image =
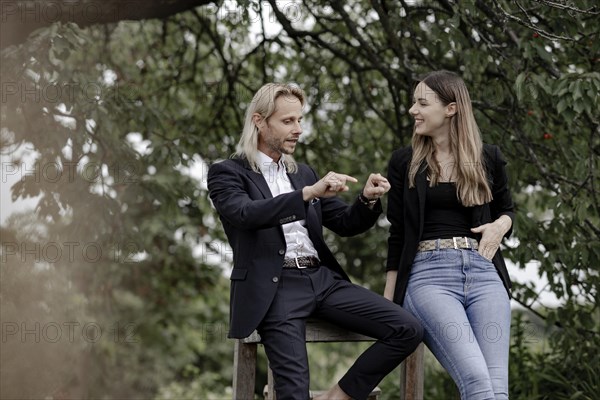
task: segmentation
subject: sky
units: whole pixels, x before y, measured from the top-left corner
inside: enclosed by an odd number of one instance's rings
[[[15,151],[13,154],[0,153],[1,174],[0,187],[0,225],[4,225],[8,216],[15,212],[33,209],[37,204],[38,198],[19,199],[13,203],[10,188],[16,183],[23,178],[28,171],[33,172],[33,167],[36,152],[32,150],[32,145],[27,146],[23,146]],[[23,155],[23,162],[14,161]]]

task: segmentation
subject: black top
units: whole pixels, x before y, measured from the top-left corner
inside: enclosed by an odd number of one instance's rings
[[[471,230],[472,209],[462,205],[457,196],[456,186],[454,182],[442,182],[433,187],[427,187],[426,192],[424,221],[423,232],[420,240],[445,239],[455,237],[475,237]]]

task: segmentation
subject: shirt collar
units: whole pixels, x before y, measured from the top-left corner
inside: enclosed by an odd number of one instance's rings
[[[283,162],[283,155],[280,159],[276,165],[273,159],[264,153],[258,150],[258,161],[260,169],[263,175],[268,176],[272,173],[272,168],[274,168],[274,164],[278,167],[275,171],[275,173],[277,170],[286,172],[285,164]]]

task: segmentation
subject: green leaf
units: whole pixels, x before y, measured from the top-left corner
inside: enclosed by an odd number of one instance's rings
[[[552,54],[545,50],[545,48],[541,46],[535,46],[536,51],[539,57],[540,56],[545,62],[550,63],[554,62],[553,61],[552,58]]]
[[[525,72],[521,72],[516,78],[514,86],[518,101],[522,103],[524,92],[524,88],[523,86],[527,75]]]
[[[580,98],[582,98],[581,83],[583,82],[579,81],[576,81],[574,85],[573,95],[573,99],[576,100]]]

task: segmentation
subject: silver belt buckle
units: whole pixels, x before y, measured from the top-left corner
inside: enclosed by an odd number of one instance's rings
[[[459,249],[459,248],[457,244],[456,237],[453,237],[452,239],[453,241],[454,249]]]
[[[464,237],[466,245],[466,246],[468,249],[472,249],[472,247],[471,243],[468,239],[467,237]]]
[[[308,267],[304,266],[300,266],[299,261],[298,263],[298,258],[300,257],[294,257],[295,262],[298,269],[305,269]]]

